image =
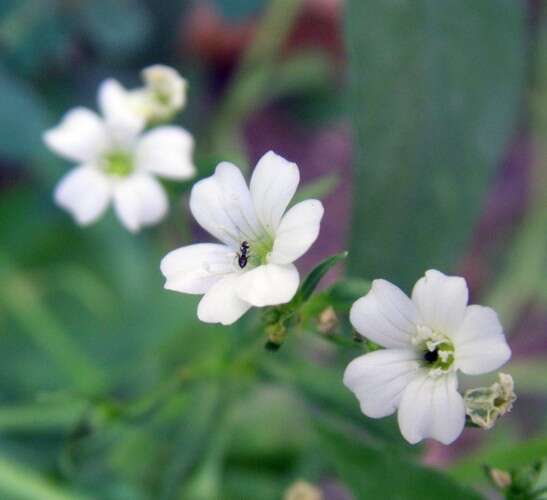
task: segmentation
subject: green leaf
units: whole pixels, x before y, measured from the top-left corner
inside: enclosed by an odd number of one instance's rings
[[[3,456],[0,460],[0,489],[1,497],[20,500],[79,500],[90,499],[90,497],[77,494],[72,491],[67,491],[54,484],[34,471],[12,461]]]
[[[43,150],[41,139],[42,132],[47,128],[48,120],[45,104],[32,88],[25,82],[9,75],[0,68],[0,94],[2,98],[2,105],[0,109],[0,157],[17,161],[26,161],[37,157]]]
[[[331,287],[327,291],[329,302],[334,307],[338,309],[349,309],[354,302],[368,293],[371,287],[371,282],[367,280],[356,278],[351,279],[347,279],[337,282]]]
[[[311,198],[322,199],[329,195],[337,186],[340,179],[337,174],[329,174],[331,175],[326,175],[303,186],[297,193],[293,199],[292,203],[293,205],[297,203]]]
[[[343,252],[329,257],[324,260],[312,270],[304,280],[293,301],[298,303],[305,302],[309,299],[321,280],[327,273],[332,268],[340,261],[346,258],[349,252]]]
[[[395,2],[367,0],[350,0],[346,7],[347,42],[350,66],[350,102],[356,145],[354,189],[356,194],[354,201],[349,266],[350,273],[366,277],[381,276],[408,287],[428,268],[449,269],[456,262],[469,238],[491,176],[500,159],[518,117],[525,67],[524,4],[510,0],[486,0],[479,3],[473,0],[402,0]]]
[[[481,499],[480,495],[469,489],[460,486],[453,480],[440,472],[423,467],[408,460],[401,458],[400,454],[387,449],[381,450],[367,446],[360,440],[358,435],[350,435],[330,428],[323,424],[318,422],[317,427],[323,446],[340,478],[351,490],[357,500],[364,499],[378,498],[413,500],[437,500],[442,498],[463,500]]]

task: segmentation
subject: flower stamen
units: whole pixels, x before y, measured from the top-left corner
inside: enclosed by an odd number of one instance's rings
[[[134,167],[131,155],[123,151],[112,151],[104,156],[103,168],[106,173],[112,176],[119,177],[126,177],[132,172]]]

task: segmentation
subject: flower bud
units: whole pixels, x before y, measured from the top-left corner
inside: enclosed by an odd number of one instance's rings
[[[332,306],[328,306],[319,314],[318,321],[318,329],[321,333],[325,334],[329,334],[333,332],[336,327],[338,323],[338,319],[336,314]]]
[[[130,98],[134,107],[140,114],[144,116],[147,122],[162,122],[170,119],[174,114],[182,109],[186,102],[186,93],[187,85],[186,80],[182,78],[176,70],[167,66],[161,65],[153,65],[142,70],[142,76],[145,86],[130,92]]]
[[[323,500],[323,495],[320,489],[313,485],[303,480],[299,480],[292,484],[286,491],[284,495],[284,500]]]
[[[496,487],[500,490],[504,490],[510,486],[512,482],[511,474],[507,471],[500,469],[490,467],[486,467],[486,472],[489,478]]]
[[[287,331],[283,323],[279,322],[272,325],[268,325],[266,328],[266,332],[268,336],[268,341],[266,342],[265,347],[267,350],[274,351],[278,350],[283,343],[287,335]]]
[[[484,429],[489,429],[493,427],[497,419],[512,409],[512,405],[516,398],[514,391],[514,385],[512,377],[508,374],[498,373],[499,380],[489,387],[483,387],[467,390],[464,395],[464,400],[466,409],[466,413],[469,417],[472,423]]]

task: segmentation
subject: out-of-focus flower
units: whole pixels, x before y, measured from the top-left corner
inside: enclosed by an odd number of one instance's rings
[[[45,132],[44,141],[52,151],[69,160],[76,162],[78,166],[61,179],[55,190],[54,197],[57,204],[67,210],[79,225],[87,225],[96,221],[105,211],[111,201],[120,220],[128,230],[135,232],[144,226],[153,225],[163,218],[168,210],[167,196],[156,176],[177,180],[184,180],[194,176],[195,170],[192,159],[194,143],[192,136],[182,128],[174,126],[160,126],[143,133],[146,121],[127,105],[127,93],[117,81],[110,79],[101,84],[98,99],[102,117],[90,110],[82,107],[73,109],[66,114],[59,125]]]
[[[153,65],[142,70],[142,76],[145,86],[131,91],[126,92],[129,103],[140,116],[148,123],[164,122],[172,118],[174,114],[183,109],[186,102],[187,81],[174,69],[164,65]]]
[[[511,410],[516,397],[514,390],[513,378],[509,374],[498,373],[498,382],[496,382],[489,387],[481,387],[468,390],[465,392],[464,397],[466,412],[474,424],[482,428],[487,429],[492,428],[498,418]]]
[[[306,481],[300,480],[292,484],[286,491],[283,497],[284,500],[323,500],[324,497],[320,489]]]
[[[288,303],[296,293],[299,283],[299,274],[293,262],[304,254],[317,238],[323,211],[321,202],[311,199],[298,203],[286,211],[299,183],[298,166],[269,151],[257,163],[248,188],[240,170],[235,165],[225,162],[218,165],[214,175],[195,184],[190,196],[190,209],[197,222],[222,244],[204,243],[187,246],[170,252],[161,262],[161,270],[166,278],[165,288],[184,293],[204,295],[198,306],[198,318],[204,322],[232,324],[252,306],[260,307]]]
[[[344,383],[359,399],[363,414],[377,419],[391,414],[397,409],[399,426],[404,437],[413,444],[429,436],[445,444],[453,442],[464,429],[466,411],[463,399],[457,389],[457,370],[473,375],[496,370],[508,360],[511,354],[495,311],[489,308],[476,305],[468,305],[468,290],[464,278],[446,276],[437,270],[430,270],[415,284],[411,300],[397,287],[384,280],[375,280],[369,293],[355,302],[350,313],[350,321],[359,334],[387,348],[358,357],[348,365],[344,375]]]

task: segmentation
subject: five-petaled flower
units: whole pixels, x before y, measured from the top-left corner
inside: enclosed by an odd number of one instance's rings
[[[468,290],[464,278],[446,276],[437,270],[430,270],[415,284],[411,300],[397,287],[384,280],[375,280],[369,293],[355,302],[350,313],[350,321],[358,333],[386,348],[360,356],[349,364],[344,375],[344,383],[357,396],[364,414],[377,419],[392,414],[398,409],[398,423],[403,436],[412,444],[430,436],[446,445],[452,442],[462,433],[465,422],[465,411],[464,401],[458,391],[457,371],[472,375],[489,372],[497,369],[509,359],[511,354],[495,311],[490,308],[477,305],[468,305]]]
[[[120,220],[128,230],[135,232],[144,226],[152,225],[160,221],[168,211],[168,202],[166,194],[156,176],[177,180],[183,180],[193,177],[196,171],[192,161],[194,142],[192,136],[185,130],[177,126],[159,126],[143,133],[147,118],[135,112],[134,107],[129,104],[127,92],[116,80],[108,79],[100,85],[98,99],[102,117],[87,108],[79,107],[68,112],[59,125],[45,132],[44,141],[51,150],[63,157],[80,164],[60,181],[55,190],[54,196],[56,203],[70,212],[79,225],[88,225],[97,220],[105,211],[111,201]]]
[[[204,322],[232,324],[253,306],[259,307],[287,303],[294,297],[299,284],[299,274],[293,262],[304,254],[317,238],[324,209],[320,201],[311,199],[297,203],[285,213],[299,183],[298,166],[269,151],[258,162],[248,187],[239,169],[226,161],[218,165],[213,176],[195,183],[190,196],[190,209],[197,222],[221,243],[201,243],[180,248],[169,253],[161,262],[161,270],[166,278],[165,288],[183,293],[204,294],[198,306],[198,318]]]

